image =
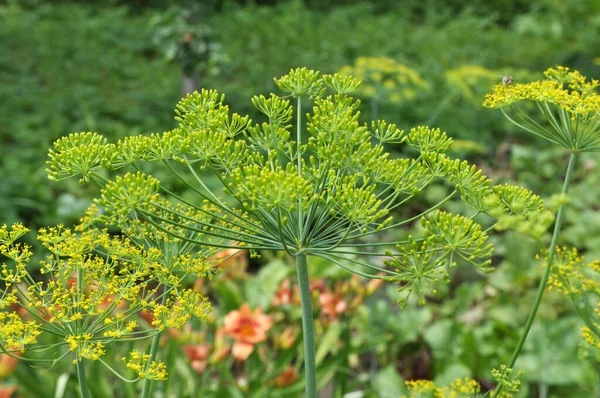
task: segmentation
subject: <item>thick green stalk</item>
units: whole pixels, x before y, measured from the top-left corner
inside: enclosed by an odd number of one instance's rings
[[[86,377],[85,370],[83,362],[81,358],[77,358],[77,365],[76,365],[79,384],[82,398],[89,398],[91,397],[88,389]]]
[[[314,334],[313,315],[310,288],[308,274],[306,255],[296,255],[296,264],[302,309],[303,342],[304,348],[305,375],[306,385],[306,398],[317,398],[316,375],[315,347]]]
[[[161,335],[163,333],[157,333],[153,338],[150,351],[150,356],[148,362],[148,367],[155,360]],[[150,395],[151,385],[152,381],[147,378],[145,378],[143,382],[141,398],[148,398]],[[167,296],[168,296],[167,292],[163,292],[163,296],[161,302],[162,305],[164,305],[166,301]]]
[[[508,366],[509,368],[513,368],[519,355],[530,330],[536,315],[546,288],[555,254],[564,216],[564,205],[562,205],[558,211],[555,225],[550,247],[547,264],[543,274],[542,279],[538,288],[533,305],[531,309],[526,323]],[[569,189],[577,155],[573,152],[570,157],[563,186],[562,193],[566,195]]]

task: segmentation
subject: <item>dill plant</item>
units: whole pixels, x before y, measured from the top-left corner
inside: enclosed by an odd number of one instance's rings
[[[428,90],[429,86],[427,83],[417,71],[407,66],[400,64],[392,58],[384,57],[360,57],[355,60],[353,64],[342,67],[338,72],[341,76],[351,76],[362,82],[356,93],[356,97],[367,99],[370,104],[371,120],[377,120],[378,118],[380,105],[387,103],[397,105],[415,99],[419,93]]]
[[[102,188],[99,203],[109,219],[126,229],[131,220],[142,220],[148,227],[182,241],[205,247],[246,250],[257,257],[261,251],[282,251],[295,259],[301,301],[306,387],[307,397],[317,397],[314,332],[307,263],[310,256],[320,257],[358,275],[398,283],[402,306],[415,294],[422,305],[427,294],[435,294],[437,282],[448,281],[450,269],[459,261],[469,262],[483,272],[491,271],[492,245],[487,242],[488,233],[475,219],[481,214],[531,225],[542,211],[541,199],[527,190],[507,185],[494,186],[474,165],[443,155],[453,141],[439,130],[421,126],[405,133],[394,125],[380,120],[364,125],[359,122],[359,104],[350,95],[361,83],[349,76],[327,75],[301,67],[274,81],[286,95],[254,96],[251,102],[266,118],[256,125],[246,116],[231,113],[222,96],[212,89],[190,94],[176,105],[177,129],[160,134],[131,136],[112,144],[97,133],[73,134],[60,140],[50,152],[48,175],[54,181],[78,176],[81,182],[95,182]],[[391,214],[435,182],[449,183],[453,190],[442,200],[421,213],[399,221]],[[423,232],[404,241],[389,240],[374,243],[369,238],[419,221]],[[148,162],[163,169],[188,188],[188,194],[182,196],[160,184],[159,180],[146,172]],[[451,214],[439,209],[453,197],[461,197],[472,209],[468,215]],[[389,145],[403,145],[413,154],[409,157],[394,157],[384,149]],[[216,177],[222,186],[222,192],[212,192],[204,179],[207,175]],[[309,101],[313,101],[313,110],[304,117],[302,109]],[[198,214],[185,214],[178,206],[191,209]]]
[[[570,187],[577,158],[583,153],[600,151],[600,97],[596,90],[600,84],[598,80],[588,79],[579,72],[563,66],[558,66],[544,71],[545,79],[528,83],[500,84],[485,96],[484,107],[499,108],[508,120],[524,130],[564,148],[571,153],[564,178],[562,191],[563,199],[557,213],[550,246],[547,252],[546,266],[525,325],[509,363],[508,368],[512,368],[517,360],[534,320],[554,266],[561,273],[566,272],[563,263],[566,257],[570,259],[566,262],[581,262],[561,252],[557,245],[563,223],[566,198]],[[532,116],[527,104],[532,104],[544,122],[539,122]],[[581,315],[589,326],[594,324],[587,315]],[[570,295],[578,295],[582,292],[573,290]],[[578,298],[574,297],[575,302],[582,302]]]
[[[108,347],[130,341],[154,338],[153,347],[154,352],[161,332],[167,328],[181,329],[193,316],[202,320],[209,320],[210,306],[207,299],[194,290],[185,288],[181,282],[188,276],[199,278],[210,276],[213,264],[206,250],[154,229],[150,230],[136,220],[121,224],[124,234],[115,236],[93,225],[108,220],[97,214],[97,208],[93,206],[75,229],[60,226],[40,229],[37,237],[48,253],[40,263],[39,271],[44,278],[38,282],[30,264],[32,253],[29,246],[17,241],[29,231],[20,224],[0,227],[0,254],[9,260],[9,264],[3,264],[0,279],[3,283],[0,304],[0,350],[23,361],[39,363],[49,368],[65,358],[71,358],[76,368],[82,397],[89,397],[84,364],[86,360],[99,361],[124,382],[143,380],[146,389],[150,380],[164,380],[167,375],[165,365],[155,359],[155,355],[135,350],[123,357],[124,367],[135,374],[135,378],[129,379],[103,359]],[[144,311],[150,313],[153,320],[150,325],[139,325],[139,315]],[[184,233],[176,230],[170,225],[164,225],[164,231]],[[36,354],[31,358],[26,352]]]

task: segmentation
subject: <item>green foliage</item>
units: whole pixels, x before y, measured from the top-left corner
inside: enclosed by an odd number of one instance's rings
[[[361,108],[359,122],[384,149],[358,145],[359,161],[336,158],[332,148],[321,154],[345,170],[359,170],[378,183],[391,185],[400,197],[420,194],[418,201],[406,201],[381,219],[407,220],[406,227],[421,219],[420,212],[444,199],[459,184],[459,191],[443,204],[447,210],[472,216],[472,210],[455,200],[458,196],[479,214],[475,220],[485,226],[498,216],[494,230],[515,229],[533,236],[537,241],[510,232],[501,240],[491,234],[496,272],[483,279],[468,267],[451,268],[452,282],[432,284],[425,291],[428,307],[407,306],[399,316],[387,297],[370,309],[383,334],[395,333],[394,343],[379,343],[379,363],[387,378],[403,388],[403,379],[447,377],[437,385],[446,385],[457,369],[480,380],[488,380],[490,368],[507,362],[517,329],[524,322],[523,308],[534,300],[531,290],[542,272],[530,259],[539,242],[549,243],[547,228],[553,223],[558,204],[568,203],[561,242],[584,249],[587,258],[596,259],[599,254],[597,200],[599,186],[596,154],[582,154],[569,197],[551,198],[561,188],[557,177],[566,158],[559,149],[537,142],[503,119],[499,112],[481,112],[482,95],[509,74],[517,84],[541,78],[531,71],[562,63],[597,78],[598,22],[591,3],[584,1],[561,3],[550,0],[533,4],[493,1],[470,5],[466,8],[456,2],[277,2],[277,4],[241,6],[233,3],[192,15],[153,1],[152,4],[7,2],[0,4],[0,92],[5,100],[0,110],[0,213],[4,222],[23,220],[30,226],[74,221],[89,204],[94,187],[77,188],[76,179],[59,185],[44,183],[43,154],[52,141],[71,131],[102,131],[110,143],[102,156],[103,141],[94,150],[82,146],[68,154],[57,153],[61,179],[77,174],[84,179],[97,175],[105,178],[120,169],[133,178],[138,166],[161,181],[161,196],[166,189],[205,209],[192,211],[183,201],[174,208],[161,197],[151,214],[199,229],[215,224],[216,217],[230,218],[208,200],[216,201],[211,195],[203,199],[160,163],[165,160],[179,175],[195,180],[188,171],[186,161],[199,174],[209,191],[222,188],[219,174],[202,174],[212,166],[226,172],[227,164],[240,165],[247,153],[277,153],[276,160],[283,161],[294,157],[292,99],[276,97],[281,111],[269,107],[270,93],[278,88],[270,76],[278,76],[302,64],[332,74],[360,58],[391,59],[396,64],[409,66],[430,86],[428,90],[402,102],[381,104],[376,113],[389,121],[372,120],[372,109]],[[567,301],[551,294],[539,311],[544,322],[563,325],[549,330],[533,326],[531,339],[535,344],[525,344],[523,395],[550,390],[549,395],[592,396],[591,361],[578,361],[574,349],[581,336]],[[211,74],[201,85],[227,93],[227,101],[206,95],[207,102],[214,102],[212,115],[196,112],[195,106],[210,106],[193,100],[182,111],[188,124],[185,142],[180,140],[182,133],[146,134],[175,127],[169,112],[180,94],[180,71]],[[68,378],[69,369],[58,365],[52,372],[40,373],[26,365],[18,365],[22,395],[53,396],[55,392],[35,386],[56,386],[58,392],[64,380],[67,391],[76,392],[73,378]],[[455,139],[445,155],[426,154],[420,160],[408,145],[411,126],[433,124]],[[451,156],[467,156],[501,185],[495,186],[482,180],[478,185],[449,174]],[[260,280],[259,294],[252,287],[229,291],[220,284],[218,301],[237,309],[245,297],[260,297],[273,289],[268,278]],[[380,244],[368,237],[356,241],[362,246],[339,249],[335,259],[346,267],[356,267],[370,243]],[[322,82],[333,94],[356,95],[358,80],[334,75],[321,75]],[[182,357],[168,366],[182,372],[166,389],[176,397],[200,377],[184,370]],[[408,230],[386,227],[378,235],[409,250]],[[311,165],[310,153],[328,142],[312,135],[302,135],[304,165]],[[513,187],[505,191],[505,180],[526,186],[544,198],[548,211],[529,211],[539,209],[537,199]],[[344,274],[329,261],[312,258],[311,276],[323,269],[327,276]],[[329,203],[338,215],[363,212],[341,197]],[[276,196],[256,198],[273,208],[287,188],[277,187]],[[104,385],[105,374],[92,366],[90,384]],[[372,375],[366,371],[352,375],[362,390]],[[283,166],[272,175],[298,180]],[[186,239],[197,239],[196,230],[176,229]],[[92,392],[94,396],[115,396],[106,386]],[[264,111],[282,119],[274,130]],[[424,232],[419,226],[411,232],[418,246]],[[352,337],[371,335],[369,322]],[[237,215],[241,206],[230,196],[226,200]],[[557,358],[546,375],[536,371]],[[220,109],[228,107],[246,116],[236,116]],[[219,246],[223,238],[203,236]],[[265,253],[253,266],[264,267]],[[302,98],[302,116],[310,109]],[[423,188],[433,174],[440,178]],[[217,394],[234,394],[224,386]],[[259,172],[254,180],[254,190],[261,181]],[[253,304],[263,306],[266,299],[254,301]],[[219,228],[230,227],[220,218]],[[390,296],[392,302],[399,298],[395,291]],[[116,391],[130,391],[126,384]],[[180,355],[167,349],[171,358]],[[79,191],[77,196],[62,191]]]
[[[148,30],[147,19],[143,16],[132,15],[123,7],[96,7],[74,4],[39,4],[29,7],[11,1],[0,5],[0,51],[3,55],[0,60],[0,96],[5,99],[0,110],[0,133],[3,182],[0,187],[0,209],[5,223],[20,220],[38,225],[76,220],[77,214],[67,205],[69,197],[64,194],[57,200],[60,190],[46,184],[41,161],[50,143],[71,131],[109,131],[112,138],[120,137],[132,130],[145,131],[170,128],[172,121],[160,111],[166,103],[171,103],[179,97],[178,71],[152,55],[152,32]]]

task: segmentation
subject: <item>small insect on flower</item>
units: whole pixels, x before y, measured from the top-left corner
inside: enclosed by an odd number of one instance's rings
[[[513,84],[513,77],[511,76],[502,76],[502,84],[505,85],[509,85]]]

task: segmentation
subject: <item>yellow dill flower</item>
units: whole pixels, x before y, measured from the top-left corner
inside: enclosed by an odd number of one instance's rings
[[[37,343],[37,337],[42,333],[40,329],[40,324],[34,321],[25,321],[15,312],[10,313],[4,312],[0,312],[0,340],[5,347],[25,352],[25,346]]]
[[[503,110],[508,119],[520,127],[536,135],[576,152],[596,151],[600,149],[600,97],[595,90],[600,84],[598,80],[593,79],[589,80],[577,71],[571,71],[566,67],[559,66],[545,71],[545,80],[534,81],[530,83],[500,84],[495,86],[492,91],[485,96],[483,106],[493,108],[507,108],[512,111],[510,115]],[[536,104],[547,124],[540,124],[528,115],[526,111],[520,108],[521,101],[532,101]]]
[[[499,73],[479,65],[462,65],[459,67],[446,71],[446,80],[449,86],[459,93],[463,97],[473,102],[480,100],[483,94],[481,90],[489,90],[498,80]]]
[[[122,359],[125,363],[127,368],[137,374],[141,379],[158,380],[166,380],[167,376],[166,368],[164,363],[160,361],[150,361],[150,355],[142,353],[136,350],[129,353],[129,358],[123,357]]]
[[[582,336],[588,344],[596,348],[600,348],[600,337],[593,332],[590,328],[586,327],[582,327],[581,330],[581,334]]]
[[[405,398],[473,398],[478,397],[481,391],[481,388],[478,382],[468,377],[454,380],[450,385],[441,387],[436,385],[433,381],[427,380],[418,380],[406,381],[405,383],[410,395],[402,397]],[[508,398],[508,396],[503,397]]]
[[[451,383],[450,387],[452,393],[457,394],[461,394],[465,395],[470,396],[477,394],[481,392],[481,388],[478,382],[468,377],[461,379],[457,379]]]
[[[92,341],[92,335],[88,333],[85,333],[80,335],[69,335],[65,337],[65,340],[69,346],[69,350],[76,353],[77,358],[84,358],[94,360],[98,360],[105,353],[105,349],[104,344],[100,342],[96,342]]]
[[[360,57],[355,60],[354,65],[349,65],[345,66],[338,71],[338,75],[347,76],[351,75],[364,83],[357,89],[357,95],[363,97],[373,99],[379,102],[386,102],[398,104],[415,98],[418,91],[426,90],[430,87],[417,71],[406,66],[398,63],[393,58],[383,57]]]
[[[94,227],[95,223],[102,220],[93,206],[87,213],[84,221],[89,227],[66,228],[62,225],[41,229],[37,237],[50,254],[40,263],[45,279],[36,283],[26,268],[32,255],[28,247],[15,241],[28,231],[19,224],[10,228],[0,227],[0,254],[13,261],[12,265],[3,264],[0,270],[0,280],[5,282],[0,294],[0,323],[0,343],[8,350],[37,349],[37,337],[46,330],[63,337],[63,344],[56,345],[59,352],[64,348],[73,353],[75,365],[84,359],[99,360],[105,354],[107,345],[123,340],[155,336],[165,327],[181,328],[192,316],[207,320],[211,308],[206,298],[195,291],[180,288],[182,279],[189,275],[200,276],[210,275],[212,265],[207,259],[208,250],[203,250],[182,240],[157,232],[150,234],[142,225],[137,228],[140,238],[148,247],[138,245],[135,240],[122,236],[112,236],[105,230]],[[140,377],[152,380],[163,380],[166,376],[165,365],[154,361],[149,354],[136,354],[128,367],[137,371]],[[152,306],[158,306],[165,316],[158,318],[166,321],[157,327],[138,330],[137,314]],[[35,316],[36,321],[21,319],[17,313],[5,311],[15,304],[25,308]],[[156,305],[159,288],[165,298],[162,304]],[[165,252],[179,255],[164,255]],[[182,214],[187,210],[180,207]]]
[[[174,295],[167,300],[165,305],[158,304],[154,306],[153,315],[154,319],[151,324],[159,330],[163,330],[166,328],[172,328],[181,329],[189,320],[193,316],[206,320],[209,320],[210,309],[211,307],[206,297],[201,296],[197,291],[190,289],[182,291],[179,295]]]
[[[405,396],[402,398],[423,398],[427,397],[434,398],[446,398],[446,394],[442,388],[437,387],[433,381],[427,380],[410,380],[405,382],[405,384],[410,394],[409,396]]]
[[[577,248],[557,247],[555,257],[552,265],[553,271],[550,275],[548,282],[549,290],[554,289],[566,295],[577,294],[582,293],[582,284],[585,279],[583,271],[585,265],[583,257],[579,255]],[[547,256],[542,266],[547,267]],[[591,283],[592,281],[587,282]]]

